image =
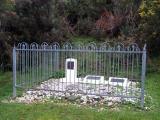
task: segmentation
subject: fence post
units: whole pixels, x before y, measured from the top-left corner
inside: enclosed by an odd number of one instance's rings
[[[141,108],[144,108],[144,96],[145,90],[144,92],[145,81],[146,67],[146,44],[145,44],[143,49],[142,60],[142,68],[141,81]]]
[[[13,98],[16,97],[16,47],[14,45],[12,56],[13,54],[12,58],[13,56]]]

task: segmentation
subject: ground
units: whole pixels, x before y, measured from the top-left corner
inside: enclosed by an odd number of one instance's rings
[[[77,105],[60,102],[60,103],[56,101],[52,103],[50,102],[34,104],[28,104],[30,105],[25,104],[9,103],[7,101],[10,97],[12,93],[12,75],[11,71],[6,73],[0,73],[0,120],[159,120],[160,118],[160,113],[159,115],[160,107],[160,74],[156,73],[151,73],[147,74],[147,78],[145,83],[146,93],[151,95],[153,99],[152,98],[152,102],[149,101],[149,102],[145,104],[149,104],[150,108],[149,110],[142,110],[139,108],[128,104],[126,105],[122,105],[121,107],[117,108],[107,108],[103,109],[97,108],[93,108],[86,106],[79,106]]]

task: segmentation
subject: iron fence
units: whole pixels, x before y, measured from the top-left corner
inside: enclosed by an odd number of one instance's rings
[[[137,44],[132,44],[126,47],[123,44],[119,43],[112,46],[108,43],[104,43],[97,45],[94,42],[87,45],[78,44],[80,45],[73,45],[69,43],[62,45],[55,43],[49,45],[46,43],[42,43],[40,46],[36,43],[28,44],[23,42],[13,49],[13,96],[16,97],[16,88],[32,89],[61,92],[69,92],[82,94],[104,96],[116,96],[126,98],[136,98],[140,100],[142,108],[144,105],[144,86],[146,66],[146,46],[142,49],[139,48]]]

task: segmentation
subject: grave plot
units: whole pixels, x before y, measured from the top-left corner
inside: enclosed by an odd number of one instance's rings
[[[126,47],[122,44],[115,44],[114,46],[110,46],[107,42],[99,45],[92,43],[86,46],[82,45],[74,46],[68,43],[64,44],[61,49],[59,43],[54,43],[50,45],[44,43],[40,46],[34,42],[30,45],[24,43],[20,43],[17,47],[13,49],[13,53],[14,79],[14,87],[13,95],[16,96],[16,89],[21,88],[26,90],[22,97],[18,98],[17,97],[17,101],[24,102],[29,102],[42,101],[47,98],[47,99],[52,98],[65,99],[75,101],[79,101],[79,103],[84,103],[95,104],[95,102],[100,102],[105,103],[109,101],[120,102],[128,101],[131,102],[136,103],[140,102],[142,107],[144,103],[144,85],[145,75],[146,57],[146,53],[145,46],[142,51],[135,43]]]

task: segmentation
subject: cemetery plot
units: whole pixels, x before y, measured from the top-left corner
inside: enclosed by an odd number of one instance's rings
[[[78,96],[84,98],[90,96],[89,98],[98,99],[101,97],[102,99],[107,98],[117,98],[123,100],[129,100],[133,102],[137,101],[141,102],[142,107],[144,103],[144,82],[145,78],[146,56],[145,45],[142,51],[136,44],[132,44],[126,47],[120,43],[112,46],[107,43],[96,45],[95,43],[91,43],[86,46],[78,44],[74,46],[69,43],[64,44],[62,47],[57,43],[50,44],[49,46],[46,42],[39,46],[36,42],[29,45],[26,43],[21,43],[13,49],[13,84],[13,95],[16,96],[16,89],[18,88],[27,89],[26,97],[34,95],[33,99],[40,99],[35,96],[41,96],[54,97],[58,97],[62,98],[68,96]]]

